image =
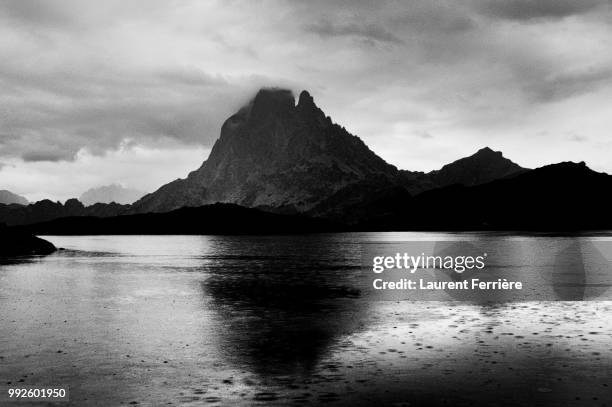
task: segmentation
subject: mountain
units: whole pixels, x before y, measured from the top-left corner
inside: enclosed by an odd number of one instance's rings
[[[481,149],[471,156],[460,159],[444,166],[439,170],[433,171],[427,174],[434,186],[439,187],[455,184],[470,186],[487,183],[494,180],[516,175],[528,170],[521,167],[503,156],[501,152],[486,147]]]
[[[0,204],[0,222],[10,226],[15,225],[21,225],[47,221],[58,218],[74,216],[93,216],[102,217],[115,216],[126,212],[129,206],[115,203],[105,204],[100,203],[85,207],[81,202],[74,198],[68,200],[63,204],[59,202],[54,202],[50,200],[43,200],[27,205],[8,205]]]
[[[400,181],[400,175],[397,169],[376,155],[358,138],[336,124],[319,109],[310,94],[303,90],[296,105],[294,95],[290,91],[279,89],[261,89],[252,101],[226,120],[221,129],[220,137],[214,145],[208,158],[199,169],[190,173],[186,179],[178,179],[145,196],[133,205],[132,212],[164,212],[184,206],[198,206],[218,202],[236,203],[243,206],[263,208],[283,212],[305,212],[341,189],[359,183],[382,185],[397,185]]]
[[[105,218],[86,216],[60,218],[44,222],[6,228],[19,233],[50,234],[57,235],[118,234],[288,234],[318,232],[329,232],[342,230],[340,226],[323,220],[309,218],[302,215],[285,215],[272,213],[250,208],[241,207],[236,204],[216,204],[192,208],[187,207],[164,213],[153,213],[117,216]]]
[[[305,212],[312,216],[328,218],[350,224],[359,223],[372,216],[380,216],[385,213],[393,213],[397,209],[404,205],[414,196],[427,191],[451,185],[471,186],[489,182],[498,179],[514,176],[530,170],[521,167],[503,156],[501,152],[497,152],[485,147],[471,156],[460,159],[444,166],[439,170],[432,171],[428,173],[399,170],[399,181],[394,184],[384,183],[380,184],[364,182],[353,183],[337,191],[321,200],[315,207]]]
[[[335,218],[344,221],[358,214],[345,214],[345,209],[355,204],[376,200],[377,196],[397,193],[415,195],[424,191],[452,184],[475,185],[527,171],[488,147],[471,156],[454,162],[428,174],[401,170],[387,163],[370,150],[361,140],[333,122],[315,103],[311,95],[306,90],[300,94],[297,104],[291,91],[280,89],[261,89],[252,101],[226,120],[207,160],[184,179],[178,179],[145,196],[133,204],[130,213],[163,212],[186,206],[198,206],[219,202],[233,203],[247,207],[254,207],[281,213],[305,213],[314,216]]]
[[[400,186],[370,194],[368,199],[345,206],[346,212],[354,215],[352,224],[346,225],[328,220],[300,215],[278,214],[231,204],[220,203],[198,207],[187,207],[164,213],[152,213],[112,216],[104,218],[84,214],[10,228],[20,233],[41,234],[272,234],[374,230],[380,231],[425,230],[488,230],[567,231],[612,229],[612,215],[609,210],[612,203],[612,176],[591,170],[583,163],[564,162],[526,171],[517,175],[482,184],[470,186],[455,184],[430,190],[413,196]],[[78,200],[64,206],[78,207]]]
[[[383,205],[375,203],[362,211],[369,213],[355,227],[361,230],[476,230],[480,229],[495,230],[537,230],[548,231],[599,230],[612,228],[612,215],[609,210],[612,205],[612,175],[592,171],[583,163],[562,162],[523,172],[517,175],[474,186],[453,185],[427,191],[413,197],[393,197]]]
[[[120,204],[131,204],[146,194],[145,192],[139,191],[134,189],[126,188],[118,184],[109,185],[92,188],[86,191],[79,197],[79,201],[88,206],[98,203],[109,203],[114,202]]]
[[[26,205],[30,202],[24,197],[11,192],[7,190],[0,190],[0,204],[4,204],[8,205],[11,204]]]

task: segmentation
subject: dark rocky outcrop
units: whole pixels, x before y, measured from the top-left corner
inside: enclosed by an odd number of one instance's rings
[[[37,237],[27,232],[17,230],[13,228],[6,227],[6,225],[0,225],[0,257],[26,256],[29,255],[45,255],[53,253],[56,249],[53,244],[43,239]]]

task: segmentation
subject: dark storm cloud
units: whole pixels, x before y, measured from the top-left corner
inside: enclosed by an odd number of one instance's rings
[[[184,16],[173,18],[182,8],[169,1],[121,1],[91,2],[70,0],[44,1],[27,0],[9,1],[0,0],[0,53],[4,54],[0,66],[0,130],[8,136],[0,140],[0,157],[20,157],[26,161],[50,161],[73,160],[81,149],[100,155],[117,148],[127,141],[143,145],[187,145],[210,146],[217,137],[221,123],[250,97],[259,85],[276,82],[256,73],[246,72],[231,76],[212,75],[200,67],[202,60],[175,62],[172,56],[175,48],[188,45],[181,53],[188,55],[197,50],[198,42],[206,47],[208,38],[198,40],[196,31],[181,39]],[[156,36],[164,42],[160,43],[149,37]]]
[[[564,152],[585,149],[604,138],[611,123],[603,109],[612,91],[611,13],[608,1],[527,0],[413,0],[406,2],[391,0],[263,0],[259,1],[85,0],[0,0],[0,161],[23,168],[63,168],[62,175],[85,163],[82,152],[96,154],[95,160],[111,156],[119,162],[132,152],[145,162],[150,151],[207,151],[218,136],[221,123],[263,86],[287,86],[297,92],[308,88],[324,111],[361,138],[386,159],[402,168],[429,170],[487,145],[534,159],[520,163],[534,168],[542,158],[537,152],[546,146],[548,162],[569,156]],[[45,173],[36,173],[37,183],[31,186],[33,192],[45,186]],[[589,139],[581,144],[568,139],[573,130]],[[177,164],[170,159],[158,174],[169,173]],[[582,151],[608,162],[601,151]],[[18,182],[17,172],[0,182]],[[196,166],[206,157],[195,157]],[[532,134],[546,134],[527,140]],[[551,142],[557,134],[560,142]]]
[[[607,0],[490,0],[479,3],[478,9],[487,15],[498,18],[514,20],[555,19],[562,18],[578,14],[585,13],[604,5],[609,4]]]
[[[102,92],[90,83],[73,82],[62,88],[61,81],[51,81],[54,85],[32,88],[32,84],[17,90],[22,96],[11,106],[10,101],[4,99],[4,106],[13,112],[4,122],[5,130],[17,135],[4,142],[2,155],[19,155],[20,150],[26,149],[21,156],[26,160],[49,160],[72,159],[77,151],[83,147],[94,153],[102,153],[106,150],[117,148],[125,138],[139,142],[168,141],[191,144],[209,144],[217,138],[220,118],[228,116],[238,103],[231,94],[235,89],[229,87],[222,81],[218,84],[193,83],[196,78],[177,73],[151,78],[150,82],[138,84],[142,78],[124,85],[116,84],[112,87],[107,83]],[[58,151],[49,151],[50,146],[56,145],[62,144]],[[41,98],[40,92],[46,92],[45,96]]]
[[[65,70],[51,71],[10,68],[6,66],[0,67],[0,82],[4,90],[0,98],[6,114],[2,119],[3,130],[13,136],[4,138],[0,152],[3,156],[20,156],[27,161],[47,161],[72,160],[82,147],[97,155],[115,149],[126,139],[140,143],[165,142],[169,143],[210,145],[217,137],[221,122],[240,106],[243,98],[252,93],[253,89],[248,84],[228,83],[224,78],[211,76],[197,70],[178,69],[155,72],[134,72],[118,71],[101,66],[95,71],[73,71]]]
[[[50,161],[54,161],[67,160],[72,158],[69,151],[61,150],[50,151],[48,150],[39,150],[37,151],[27,151],[22,154],[22,159],[27,162]]]

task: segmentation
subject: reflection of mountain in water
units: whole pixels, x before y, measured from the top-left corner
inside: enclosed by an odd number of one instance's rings
[[[354,332],[366,302],[358,300],[361,294],[354,281],[359,272],[359,250],[345,246],[340,237],[324,237],[315,240],[297,236],[278,238],[225,239],[214,251],[219,256],[211,259],[211,276],[203,284],[204,295],[212,297],[212,306],[221,322],[221,330],[216,333],[219,346],[231,363],[239,365],[260,374],[292,374],[310,372],[339,337]]]
[[[563,249],[555,256],[551,279],[554,292],[560,300],[573,301],[593,299],[600,296],[612,286],[611,264],[609,259],[612,252],[612,246],[610,242],[592,241],[574,238],[568,246]]]
[[[470,256],[474,257],[483,256],[487,249],[479,248],[475,243],[463,241],[454,242],[450,242],[437,242],[433,249],[434,256],[445,258],[449,257],[454,258],[466,256]],[[488,291],[472,290],[471,288],[468,290],[460,290],[448,289],[444,291],[454,299],[477,303],[504,302],[504,292],[496,290],[492,291]],[[495,278],[492,273],[485,270],[473,269],[466,269],[460,273],[453,270],[436,270],[435,276],[438,281],[450,281],[457,282],[470,281],[475,278],[492,282]]]

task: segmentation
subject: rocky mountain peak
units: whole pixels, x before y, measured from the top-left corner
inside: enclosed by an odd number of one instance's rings
[[[325,125],[328,121],[331,125],[331,121],[327,119],[325,114],[315,103],[313,98],[308,91],[304,90],[300,94],[296,108],[297,112],[308,121],[312,124]]]
[[[250,115],[254,119],[260,119],[268,117],[270,115],[286,114],[295,108],[295,98],[291,90],[276,88],[264,88],[260,89],[251,103]]]
[[[456,161],[428,174],[400,171],[372,152],[363,141],[332,121],[317,105],[309,91],[301,91],[296,105],[294,93],[286,89],[268,88],[260,90],[250,102],[224,122],[219,139],[215,143],[208,158],[198,170],[191,172],[187,178],[174,181],[145,196],[133,205],[132,212],[163,212],[186,206],[198,206],[220,202],[284,212],[307,212],[322,208],[319,213],[324,213],[331,205],[342,206],[348,201],[362,202],[377,191],[403,188],[413,194],[429,189],[453,184],[476,185],[527,171],[486,146],[473,155]]]
[[[429,175],[434,182],[439,186],[458,184],[469,186],[486,183],[496,179],[502,178],[518,174],[526,170],[510,160],[504,157],[501,152],[495,151],[488,147],[485,147],[478,150],[475,154],[458,160],[444,166],[440,170],[432,171]]]
[[[297,105],[298,109],[305,109],[303,110],[310,109],[318,109],[318,108],[315,103],[313,98],[308,91],[304,90],[300,93],[300,94]]]
[[[380,182],[397,177],[397,169],[377,156],[358,138],[332,122],[315,103],[313,98],[308,91],[301,92],[296,106],[293,92],[285,89],[272,88],[260,90],[247,106],[243,107],[223,124],[220,137],[214,145],[208,158],[202,166],[185,180],[178,180],[145,197],[134,204],[135,211],[166,211],[185,206],[196,206],[218,202],[236,203],[244,206],[305,211],[336,191],[351,184],[375,177]]]
[[[485,146],[477,151],[474,155],[475,156],[502,156],[502,153],[499,151],[495,151],[487,146]]]

